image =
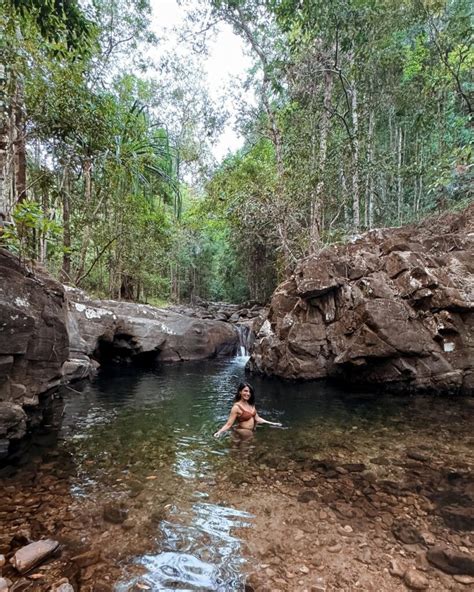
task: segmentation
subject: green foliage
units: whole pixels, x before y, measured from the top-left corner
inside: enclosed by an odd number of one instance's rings
[[[298,258],[368,227],[405,223],[446,208],[461,208],[472,199],[472,74],[474,60],[470,3],[466,0],[336,0],[332,3],[321,0],[216,0],[210,3],[212,18],[224,20],[244,39],[256,59],[248,80],[259,102],[244,111],[241,122],[247,137],[246,146],[216,167],[207,155],[223,120],[222,109],[214,108],[202,83],[202,72],[192,59],[183,64],[173,52],[160,63],[159,81],[142,74],[148,64],[138,50],[140,44],[156,41],[149,28],[150,4],[149,0],[95,0],[84,5],[74,0],[9,0],[0,7],[0,24],[6,33],[0,43],[5,74],[0,81],[0,134],[10,142],[10,154],[0,151],[0,166],[11,175],[0,189],[20,202],[14,212],[15,225],[5,227],[1,240],[24,257],[39,259],[65,280],[99,295],[156,302],[197,298],[237,301],[251,299],[264,302]],[[23,142],[27,152],[27,200],[17,168]],[[209,17],[208,2],[201,13]]]
[[[49,219],[43,212],[39,203],[29,200],[24,200],[16,205],[13,212],[13,223],[5,226],[0,236],[1,242],[10,250],[15,253],[22,259],[36,260],[37,255],[36,238],[42,237],[51,242],[55,243],[59,241],[61,230],[61,226],[54,220]]]

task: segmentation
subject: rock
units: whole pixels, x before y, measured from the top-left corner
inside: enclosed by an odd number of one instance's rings
[[[6,560],[4,555],[2,554],[0,554],[0,569],[6,564]]]
[[[444,572],[453,575],[463,575],[474,576],[474,558],[471,554],[463,553],[445,547],[437,546],[427,551],[426,557],[430,563]]]
[[[25,434],[27,415],[35,416],[39,401],[38,396],[59,384],[61,377],[61,367],[69,355],[68,336],[66,326],[66,304],[63,286],[39,268],[32,273],[12,254],[0,248],[0,402],[0,448],[4,457],[7,453],[10,441],[22,438]]]
[[[24,573],[45,560],[58,550],[59,546],[58,542],[50,539],[46,539],[31,543],[28,545],[18,550],[10,561],[14,568],[20,573]]]
[[[473,329],[474,289],[471,278],[474,243],[472,235],[474,220],[474,204],[458,215],[449,214],[424,224],[368,232],[352,243],[330,246],[298,262],[293,276],[278,286],[274,293],[266,316],[257,335],[248,365],[249,369],[259,373],[293,379],[310,379],[333,377],[365,385],[383,385],[384,390],[401,391],[474,392],[474,342],[471,337]],[[416,450],[416,460],[426,462],[428,456]]]
[[[406,454],[408,458],[422,462],[425,462],[429,460],[429,455],[421,451],[414,449],[411,449],[407,450]]]
[[[52,592],[74,592],[74,590],[73,586],[69,583],[63,583],[58,586],[53,588]]]
[[[302,503],[307,503],[310,501],[317,499],[317,495],[314,491],[310,490],[305,490],[301,492],[300,492],[297,498],[298,501]]]
[[[406,568],[400,564],[394,559],[392,559],[390,563],[389,573],[394,577],[403,578],[405,574],[406,570]]]
[[[392,526],[392,532],[396,538],[400,541],[405,544],[411,545],[416,544],[423,544],[424,540],[422,536],[417,529],[416,529],[411,525],[405,522],[399,522]]]
[[[127,519],[128,515],[128,510],[120,505],[111,504],[107,504],[103,509],[103,519],[107,522],[114,524],[122,524]]]
[[[51,591],[52,592],[74,592],[74,588],[72,586],[69,582],[68,578],[62,578],[52,586]]]
[[[455,575],[454,574],[453,578],[455,581],[464,585],[469,585],[473,586],[474,584],[474,577],[471,576]]]
[[[428,588],[429,582],[427,578],[422,574],[413,568],[409,568],[405,573],[403,578],[405,583],[407,587],[413,590],[424,590]]]
[[[450,505],[441,507],[441,514],[446,524],[452,529],[462,531],[469,531],[474,530],[474,506],[472,505],[466,507],[454,505]]]
[[[96,564],[100,559],[100,552],[94,550],[90,550],[75,556],[70,559],[79,567],[84,568]]]
[[[66,288],[69,303],[68,326],[70,341],[71,358],[78,360],[93,356],[101,362],[116,360],[130,360],[144,358],[151,362],[168,362],[203,359],[219,355],[231,355],[239,344],[238,330],[227,322],[207,319],[196,319],[168,309],[162,309],[142,304],[104,300],[95,300],[88,297],[83,291],[71,288]],[[71,365],[70,371],[78,371]]]
[[[8,592],[10,585],[11,587],[12,582],[8,579],[4,578],[0,576],[0,592]]]
[[[21,406],[17,404],[8,402],[0,402],[0,438],[8,440],[21,439],[26,433],[27,415]]]

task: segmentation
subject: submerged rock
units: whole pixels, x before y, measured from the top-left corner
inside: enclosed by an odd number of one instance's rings
[[[414,226],[370,231],[352,243],[327,247],[299,262],[292,277],[281,284],[275,291],[266,317],[260,325],[249,364],[250,369],[260,373],[294,379],[310,379],[333,377],[365,385],[383,385],[395,390],[423,390],[472,393],[474,386],[473,362],[474,358],[474,283],[472,279],[474,255],[474,204],[460,214],[452,214]]]

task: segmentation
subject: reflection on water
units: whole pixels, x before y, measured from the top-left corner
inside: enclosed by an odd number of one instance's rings
[[[250,514],[208,503],[196,503],[186,512],[176,510],[175,521],[162,521],[161,529],[167,550],[158,554],[144,556],[138,561],[146,569],[146,575],[118,585],[117,590],[121,591],[130,590],[137,583],[161,591],[181,589],[202,591],[223,590],[231,591],[242,589],[241,565],[243,560],[240,556],[240,541],[231,535],[231,529],[249,525]]]
[[[388,445],[393,449],[403,447],[423,425],[423,438],[433,437],[433,452],[456,439],[462,407],[458,401],[424,397],[412,398],[366,396],[341,390],[320,382],[293,384],[272,379],[250,378],[256,390],[258,414],[270,420],[282,422],[285,429],[259,428],[256,437],[239,447],[231,437],[216,440],[211,436],[227,419],[238,383],[243,379],[246,357],[232,359],[164,366],[149,372],[126,368],[103,371],[95,382],[86,386],[82,395],[65,390],[65,413],[61,435],[64,447],[76,462],[77,472],[71,486],[77,501],[87,500],[100,506],[105,502],[124,503],[128,512],[127,528],[119,535],[124,538],[135,536],[145,538],[155,545],[156,552],[139,555],[116,590],[123,592],[140,589],[163,590],[243,590],[241,542],[233,535],[233,529],[252,525],[252,516],[222,505],[212,496],[215,477],[228,473],[230,478],[251,480],[255,470],[262,465],[276,467],[280,461],[336,454],[338,450],[362,452],[367,458],[379,456]]]

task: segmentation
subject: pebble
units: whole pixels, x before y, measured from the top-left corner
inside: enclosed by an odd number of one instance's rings
[[[74,592],[74,589],[67,578],[63,578],[63,579],[56,583],[51,590],[51,592]]]
[[[303,531],[301,530],[297,530],[297,531],[294,538],[295,541],[298,541],[303,539],[305,535]]]
[[[6,563],[6,559],[4,555],[0,554],[0,568],[2,568]]]
[[[426,577],[418,572],[414,568],[409,568],[405,573],[404,577],[404,581],[407,587],[413,590],[423,590],[428,589],[429,583]]]
[[[351,533],[353,532],[353,528],[349,525],[345,525],[343,528],[343,530],[347,533]]]
[[[310,572],[310,571],[308,567],[304,565],[300,567],[300,572],[304,573],[305,574],[311,573]]]
[[[392,559],[390,563],[389,573],[393,576],[401,578],[405,575],[405,568],[396,561],[397,560]]]
[[[9,586],[11,585],[11,581],[6,579],[2,577],[0,577],[0,592],[8,592]]]
[[[339,553],[342,549],[341,545],[340,544],[336,544],[327,548],[328,552],[335,553]]]

